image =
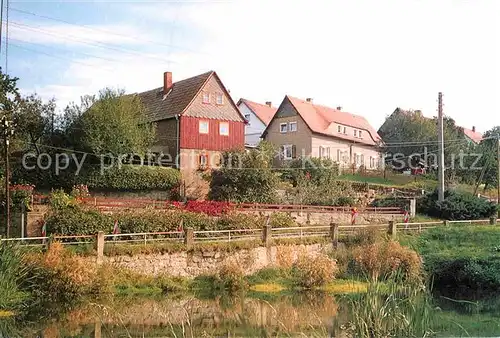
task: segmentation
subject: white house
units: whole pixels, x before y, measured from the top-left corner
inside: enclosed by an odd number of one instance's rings
[[[252,147],[257,145],[261,140],[262,134],[278,109],[272,106],[271,101],[264,104],[253,102],[242,98],[238,101],[237,105],[241,113],[245,118],[247,122],[245,128],[245,145]]]

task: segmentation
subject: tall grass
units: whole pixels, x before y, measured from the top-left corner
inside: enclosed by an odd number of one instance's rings
[[[26,278],[28,272],[22,261],[23,256],[19,248],[9,244],[0,244],[0,310],[16,311],[23,307],[28,299],[30,294],[21,289],[21,284]]]
[[[382,284],[373,282],[370,284],[366,293],[348,297],[350,305],[349,312],[350,320],[346,326],[346,330],[350,336],[363,338],[380,337],[425,337],[432,334],[432,315],[433,309],[428,292],[424,291],[421,286],[414,284],[403,286],[397,281],[401,279],[395,279]]]

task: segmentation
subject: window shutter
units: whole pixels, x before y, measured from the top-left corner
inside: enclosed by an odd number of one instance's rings
[[[297,157],[296,152],[296,145],[292,145],[292,158],[295,159]]]
[[[280,146],[279,157],[280,160],[283,160],[284,158],[284,146],[282,146],[284,145]]]

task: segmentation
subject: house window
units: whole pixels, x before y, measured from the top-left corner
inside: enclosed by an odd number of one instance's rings
[[[227,122],[220,122],[219,127],[219,134],[223,136],[228,136],[229,134],[229,123]]]
[[[217,93],[216,98],[216,104],[218,105],[222,105],[223,103],[223,95],[221,93]]]
[[[204,92],[202,98],[202,102],[204,103],[208,103],[206,104],[210,103],[210,93],[206,92]]]
[[[343,127],[343,133],[346,134],[347,134],[347,128],[345,127]]]
[[[358,135],[360,139],[361,137],[362,139],[362,131],[359,131]]]
[[[338,133],[341,133],[342,131],[342,126],[339,125],[338,128]]]
[[[199,133],[202,134],[208,134],[209,132],[209,122],[207,121],[199,121]]]
[[[250,121],[250,116],[251,118],[250,114],[245,114],[244,117],[246,121]]]
[[[354,137],[357,137],[357,130],[354,130]]]
[[[203,153],[199,155],[199,168],[202,169],[206,169],[208,166],[208,154]]]
[[[297,122],[290,122],[289,124],[289,128],[290,132],[296,132],[297,130]]]
[[[288,125],[287,123],[281,123],[280,126],[280,132],[282,133],[286,133],[288,130],[287,131]]]
[[[285,160],[287,160],[295,158],[295,155],[296,149],[294,145],[287,144],[289,145],[283,145],[282,148],[282,158]]]
[[[369,167],[371,168],[375,168],[376,166],[376,158],[375,158],[371,156],[370,157],[370,162]]]
[[[322,158],[330,158],[330,148],[321,146],[319,148],[319,157]]]

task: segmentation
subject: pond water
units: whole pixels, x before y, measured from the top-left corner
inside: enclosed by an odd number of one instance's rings
[[[210,299],[183,296],[173,297],[121,297],[93,302],[89,301],[74,308],[57,317],[42,319],[43,313],[31,323],[18,323],[13,318],[0,320],[0,337],[181,337],[284,337],[295,336],[320,337],[345,337],[344,327],[350,320],[349,303],[345,296],[335,296],[324,294],[301,293],[286,295],[248,296],[217,297]],[[476,336],[500,336],[500,298],[494,298],[486,302],[459,302],[440,297],[435,300],[435,308],[432,314],[437,324],[432,329],[437,336],[457,337]]]

